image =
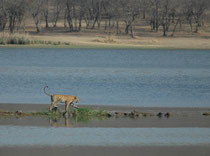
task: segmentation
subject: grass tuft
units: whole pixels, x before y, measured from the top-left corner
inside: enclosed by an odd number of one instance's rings
[[[70,45],[70,43],[66,42],[54,41],[56,42],[51,41],[39,40],[31,40],[28,35],[24,34],[14,34],[4,33],[0,33],[0,45],[28,45],[33,44],[50,45],[55,45],[53,46],[62,45]]]

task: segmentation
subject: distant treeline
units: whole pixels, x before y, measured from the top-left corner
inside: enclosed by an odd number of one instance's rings
[[[82,28],[85,29],[97,29],[101,27],[101,21],[105,30],[110,28],[115,29],[118,34],[120,32],[119,27],[123,22],[124,29],[124,33],[129,34],[133,37],[133,28],[135,24],[144,21],[145,25],[151,26],[151,31],[158,31],[159,29],[163,32],[163,36],[167,36],[170,28],[171,36],[176,32],[177,25],[185,24],[189,24],[189,28],[193,32],[198,32],[199,29],[205,22],[208,23],[210,11],[210,0],[0,0],[0,31],[4,31],[7,27],[12,34],[16,27],[20,25],[24,27],[28,24],[25,22],[29,19],[33,19],[37,32],[40,32],[41,22],[45,22],[45,27],[49,28],[49,22],[52,27],[57,27],[57,23],[63,21],[63,26],[68,28],[69,32],[80,32]]]

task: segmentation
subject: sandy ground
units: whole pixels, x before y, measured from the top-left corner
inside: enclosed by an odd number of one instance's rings
[[[0,147],[0,155],[3,156],[43,156],[56,156],[60,155],[79,156],[130,156],[128,155],[137,156],[209,156],[210,150],[209,146],[167,146],[163,147],[161,146],[129,147],[101,147],[75,146],[71,146],[69,147],[27,147],[29,148],[23,147]]]
[[[151,117],[141,117],[137,118],[123,117],[118,117],[120,118],[113,117],[106,119],[94,119],[87,122],[76,122],[70,119],[67,121],[63,118],[55,122],[53,122],[48,119],[37,117],[25,117],[20,119],[18,118],[4,118],[0,119],[0,125],[5,125],[38,126],[46,126],[65,127],[68,121],[68,127],[163,127],[206,127],[210,127],[209,119],[210,121],[210,116],[203,116],[202,114],[206,112],[210,112],[210,108],[173,108],[159,107],[161,108],[155,107],[136,107],[114,106],[99,106],[90,105],[89,108],[96,109],[105,110],[113,112],[130,112],[134,110],[139,112],[150,113],[156,115]],[[0,104],[0,110],[14,111],[21,110],[24,112],[45,111],[48,110],[49,105],[43,104]],[[164,114],[168,112],[170,113],[170,117],[161,116],[161,118],[156,116],[160,112]],[[60,109],[64,110],[64,105],[59,105]],[[83,105],[79,105],[80,108],[88,106]]]
[[[75,33],[65,32],[55,32],[45,31],[47,32],[42,32],[38,34],[36,33],[31,33],[26,35],[22,34],[16,34],[15,36],[24,37],[30,40],[35,41],[42,41],[49,42],[52,44],[41,44],[19,45],[0,45],[0,47],[34,47],[65,48],[99,48],[108,49],[106,48],[113,49],[210,49],[210,32],[206,35],[199,35],[201,34],[184,36],[170,37],[161,37],[161,35],[147,35],[143,34],[143,36],[137,36],[134,38],[132,38],[127,35],[119,35],[111,34],[109,35],[104,33],[88,32]],[[60,45],[54,45],[54,43],[58,43],[59,41]],[[0,36],[2,36],[1,32]]]
[[[95,35],[72,35],[67,33],[65,34],[50,34],[36,35],[30,36],[32,39],[41,40],[51,41],[56,42],[60,41],[61,42],[67,42],[74,46],[103,48],[131,48],[142,49],[140,48],[147,49],[210,49],[210,38],[194,37],[166,37],[168,38],[160,37],[137,37],[133,39],[128,36],[117,36]]]
[[[145,156],[154,156],[152,155],[161,156],[189,156],[208,156],[210,152],[210,148],[206,145],[192,146],[187,146],[122,146],[118,146],[114,147],[106,146],[67,146],[63,147],[59,146],[33,146],[19,147],[14,146],[8,147],[0,146],[0,155],[3,156],[29,156],[27,155],[34,156],[40,155],[50,156],[65,155],[84,156],[117,156],[115,155],[124,156],[129,156],[127,155],[138,156],[142,155]],[[210,112],[210,108],[174,108],[136,107],[134,108],[122,106],[96,106],[92,105],[91,108],[96,109],[101,109],[111,111],[118,111],[129,112],[135,109],[136,111],[145,112],[156,113],[160,112],[164,113],[168,112],[172,115],[168,118],[164,117],[160,118],[156,116],[151,117],[133,118],[117,118],[113,117],[108,119],[100,120],[98,119],[92,120],[88,122],[74,123],[74,121],[69,120],[68,127],[159,127],[163,128],[174,127],[197,127],[210,128],[210,116],[203,116],[202,113],[206,112]],[[0,125],[8,125],[31,126],[43,126],[50,127],[48,126],[62,127],[66,126],[66,122],[64,118],[57,122],[52,124],[52,122],[47,119],[42,118],[38,117],[26,117],[22,118],[0,118]],[[21,110],[25,112],[38,111],[43,111],[47,110],[49,105],[43,104],[6,104],[0,103],[0,110],[4,110],[13,111]],[[64,109],[64,105],[57,105],[62,109]],[[83,105],[78,105],[81,107],[86,107]]]

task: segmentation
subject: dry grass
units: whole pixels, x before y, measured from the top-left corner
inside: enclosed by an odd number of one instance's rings
[[[31,36],[31,39],[39,40],[43,40],[55,42],[59,42],[57,41],[69,43],[70,46],[75,45],[79,47],[105,47],[110,48],[108,47],[117,48],[159,48],[168,49],[166,48],[175,49],[210,49],[210,38],[194,37],[170,37],[166,38],[160,37],[137,37],[133,39],[127,36],[116,36],[113,38],[109,38],[108,36],[104,35],[105,36],[99,35],[93,36],[84,34],[77,35],[61,34],[57,35],[56,33],[51,34],[53,33],[47,34],[47,33],[43,35],[35,35]]]
[[[121,48],[150,49],[150,48],[155,49],[210,49],[210,29],[209,25],[206,25],[200,29],[199,33],[194,33],[190,32],[188,25],[184,25],[180,28],[176,32],[174,37],[162,37],[161,27],[159,32],[151,32],[150,27],[148,26],[140,25],[135,27],[134,32],[135,38],[131,38],[130,36],[123,33],[124,29],[122,22],[121,26],[120,34],[116,34],[115,29],[108,30],[104,30],[103,26],[99,29],[88,29],[82,28],[82,32],[68,32],[68,28],[63,27],[62,23],[58,23],[59,28],[52,28],[52,27],[48,29],[42,28],[40,33],[38,35],[32,25],[26,26],[26,32],[29,33],[25,35],[23,31],[24,35],[20,34],[15,34],[17,43],[22,44],[28,44],[36,45],[34,44],[48,45],[71,48],[71,47],[96,48]],[[4,38],[9,38],[9,34],[5,33],[0,33],[0,44],[3,45],[7,44],[7,41],[1,39]],[[167,33],[170,35],[171,32]]]
[[[28,45],[33,44],[31,45],[35,44],[52,45],[69,45],[69,43],[67,42],[53,41],[49,40],[37,39],[33,39],[33,37],[27,34],[13,33],[15,34],[4,33],[0,33],[0,45]]]

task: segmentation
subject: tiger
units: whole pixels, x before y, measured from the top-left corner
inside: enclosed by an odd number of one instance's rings
[[[65,112],[68,113],[69,109],[69,105],[70,105],[76,108],[80,108],[73,103],[74,102],[79,103],[79,101],[77,97],[75,96],[70,95],[54,94],[48,94],[45,89],[49,87],[47,86],[44,87],[44,92],[46,95],[51,97],[51,104],[49,108],[49,111],[52,111],[53,108],[58,106],[55,105],[59,102],[64,103],[65,103]]]

